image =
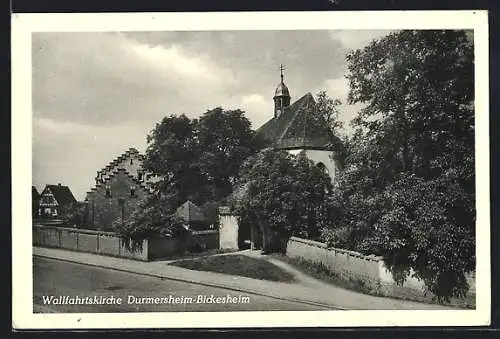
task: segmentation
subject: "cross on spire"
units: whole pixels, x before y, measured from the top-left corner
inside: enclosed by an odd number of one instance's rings
[[[280,64],[280,70],[281,82],[283,82],[283,70],[285,69],[283,65],[284,64]]]

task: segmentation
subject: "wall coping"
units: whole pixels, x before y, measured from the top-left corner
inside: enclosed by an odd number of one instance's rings
[[[210,234],[214,234],[219,233],[218,230],[201,230],[197,231],[191,231],[192,235],[197,235]]]
[[[33,228],[46,229],[52,229],[64,231],[68,231],[74,233],[91,234],[98,235],[119,236],[114,232],[93,230],[76,228],[65,227],[61,227],[48,225],[33,225]]]
[[[373,261],[377,261],[378,262],[383,260],[383,257],[374,255],[364,255],[358,252],[342,249],[333,247],[329,247],[326,243],[300,238],[292,236],[289,240],[299,242],[306,244],[321,248],[324,248],[330,251],[333,251],[342,253],[365,260]]]
[[[67,227],[61,227],[49,225],[33,225],[33,228],[46,229],[52,229],[68,231],[74,233],[90,234],[99,235],[103,235],[119,237],[119,236],[116,232],[102,231],[86,229],[75,228]],[[199,231],[194,231],[190,232],[195,236],[198,235],[211,234],[215,234],[219,233],[218,230],[201,230]],[[168,238],[170,237],[166,237],[164,238]]]
[[[300,238],[298,237],[292,236],[290,239],[290,240],[303,243],[317,247],[324,248],[326,249],[327,247],[328,246],[324,243],[307,239]]]

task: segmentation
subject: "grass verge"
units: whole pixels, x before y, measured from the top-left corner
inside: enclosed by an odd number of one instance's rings
[[[231,253],[236,251],[238,250],[224,249],[208,249],[210,250],[206,250],[198,252],[194,252],[174,253],[173,254],[163,257],[159,258],[155,258],[153,261],[177,260],[186,259],[191,259],[201,257],[214,255],[219,254]]]
[[[290,282],[294,281],[293,275],[283,270],[277,266],[265,260],[248,257],[244,255],[235,254],[233,255],[211,256],[185,260],[181,260],[170,263],[172,265],[193,270],[203,271],[207,271],[226,274],[247,277],[256,279],[283,282]]]
[[[465,298],[462,299],[454,298],[448,303],[442,303],[433,299],[431,295],[423,295],[406,291],[393,296],[387,296],[377,292],[360,280],[351,280],[343,278],[339,275],[331,271],[326,267],[324,265],[312,263],[299,258],[291,258],[281,254],[272,254],[271,257],[289,264],[303,273],[322,281],[344,288],[363,293],[376,296],[390,297],[395,299],[421,302],[444,305],[461,308],[471,309],[475,309],[475,295],[469,295]]]

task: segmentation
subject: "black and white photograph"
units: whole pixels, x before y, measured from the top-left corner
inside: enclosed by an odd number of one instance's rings
[[[488,97],[487,15],[480,11],[441,12],[415,13],[295,13],[55,14],[13,16],[13,148],[20,150],[13,157],[13,326],[33,328],[85,328],[192,327],[488,325],[490,320]]]

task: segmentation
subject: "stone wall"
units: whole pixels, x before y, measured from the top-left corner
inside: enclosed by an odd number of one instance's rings
[[[98,185],[87,193],[88,209],[88,223],[87,228],[99,230],[113,230],[112,226],[114,222],[119,222],[124,218],[126,219],[137,207],[138,203],[148,194],[147,188],[140,184],[127,172],[123,169],[117,169],[114,174],[104,183]],[[110,197],[106,197],[106,187],[108,184],[110,188]],[[134,197],[131,194],[131,186],[135,187]]]
[[[216,230],[202,230],[198,231],[192,231],[191,237],[196,244],[203,250],[208,249],[218,249],[219,247],[220,240],[219,239],[219,232]]]
[[[144,241],[142,250],[135,252],[130,252],[123,244],[120,238],[113,233],[109,232],[76,229],[60,227],[40,226],[33,226],[33,245],[38,246],[58,248],[91,253],[102,254],[119,257],[130,258],[140,260],[148,260],[148,246],[147,241]]]
[[[402,285],[398,285],[395,281],[391,273],[384,264],[382,257],[372,255],[368,256],[356,252],[335,248],[328,248],[326,244],[319,242],[303,239],[295,237],[291,237],[288,242],[286,256],[293,258],[298,258],[314,264],[323,266],[335,275],[344,280],[353,281],[366,287],[375,293],[386,296],[412,298],[419,300],[429,299],[429,295],[425,291],[425,287],[424,282],[412,276],[412,271]],[[470,287],[469,294],[475,295],[475,284],[474,273],[467,277]]]
[[[33,246],[50,247],[119,257],[128,258],[145,261],[150,260],[167,257],[170,255],[188,250],[192,244],[197,244],[200,249],[217,249],[219,244],[218,232],[214,230],[192,232],[190,236],[184,239],[172,238],[155,238],[144,240],[142,244],[142,248],[134,252],[129,251],[123,244],[121,240],[115,233],[99,231],[35,225],[33,228]]]

